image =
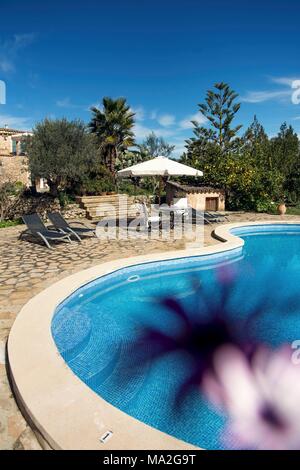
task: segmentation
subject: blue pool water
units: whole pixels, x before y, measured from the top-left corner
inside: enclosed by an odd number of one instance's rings
[[[199,279],[205,288],[209,298],[216,300],[220,294],[218,275],[222,266],[230,267],[237,277],[230,296],[230,313],[235,320],[247,317],[262,300],[266,304],[265,312],[251,327],[249,334],[274,347],[300,338],[300,297],[298,293],[300,282],[300,225],[274,225],[239,228],[232,232],[245,240],[244,248],[215,255],[203,256],[152,263],[122,269],[101,278],[79,289],[58,307],[53,318],[52,333],[58,349],[69,366],[78,377],[105,400],[132,416],[164,432],[200,447],[211,449],[223,448],[222,433],[227,417],[221,415],[196,391],[190,394],[183,403],[179,414],[173,409],[174,395],[189,369],[189,358],[181,353],[170,354],[153,363],[139,364],[135,341],[142,325],[153,325],[170,334],[178,328],[174,319],[167,313],[158,301],[165,296],[175,296],[194,315],[202,315],[196,305],[195,278]],[[226,443],[234,449],[234,440],[227,436]]]

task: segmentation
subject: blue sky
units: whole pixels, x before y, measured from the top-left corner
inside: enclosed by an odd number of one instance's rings
[[[0,127],[5,124],[13,127],[29,129],[38,121],[45,117],[81,118],[89,122],[91,105],[98,105],[103,96],[125,96],[136,113],[136,132],[139,142],[152,130],[176,145],[176,155],[181,154],[185,139],[192,135],[190,120],[195,118],[202,122],[203,118],[197,111],[197,103],[202,102],[206,91],[217,81],[226,81],[239,93],[242,106],[236,122],[246,128],[256,113],[270,135],[276,134],[281,123],[287,120],[300,135],[300,106],[292,103],[291,80],[300,79],[299,51],[300,47],[300,1],[259,0],[244,1],[198,0],[115,0],[55,1],[49,2],[11,0],[0,4],[1,29],[0,34],[0,79],[7,83],[7,103],[0,106]]]

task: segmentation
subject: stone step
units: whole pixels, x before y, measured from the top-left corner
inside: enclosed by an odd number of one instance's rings
[[[126,211],[128,210],[118,211],[108,211],[98,210],[100,211],[95,210],[93,211],[89,211],[88,214],[92,216],[111,215],[115,215],[117,216],[129,214],[135,216],[139,214],[139,211],[132,210]]]
[[[136,208],[138,207],[136,203],[132,202],[132,203],[125,204],[121,204],[115,203],[116,204],[110,203],[97,203],[90,205],[86,205],[82,206],[83,208],[87,210],[91,210],[99,208],[106,210],[110,210],[111,208],[122,209],[132,208]]]
[[[134,212],[138,212],[142,211],[137,207],[131,206],[118,207],[114,206],[108,207],[102,206],[96,207],[98,206],[91,208],[89,208],[89,212],[93,213],[97,211],[106,212],[129,212],[127,211]]]
[[[110,214],[89,214],[91,213],[87,214],[87,219],[90,220],[100,220],[109,215]],[[137,217],[137,215],[135,214],[125,213],[127,214],[120,214],[116,216],[117,221],[118,220],[121,219],[125,219],[125,218],[129,219],[133,219]]]
[[[130,205],[112,205],[97,204],[99,205],[92,206],[88,206],[87,205],[86,210],[92,211],[99,210],[109,211],[110,210],[119,210],[117,211],[124,210],[139,210],[139,207],[134,204]]]
[[[80,203],[84,205],[87,206],[98,204],[127,204],[129,203],[130,204],[136,201],[136,199],[132,198],[127,198],[121,197],[123,198],[109,199],[106,198],[104,199],[93,200],[89,201],[82,202]]]
[[[129,196],[122,194],[115,194],[115,195],[95,196],[87,196],[78,198],[78,201],[82,203],[87,204],[91,202],[105,201],[110,200],[115,201],[121,199],[135,199],[131,196]]]
[[[134,206],[136,202],[134,197],[129,197],[123,194],[114,194],[116,195],[94,196],[86,196],[75,199],[86,212],[87,218],[91,219],[103,217],[111,213],[115,213],[118,218],[127,216],[134,217],[139,213],[138,208]]]

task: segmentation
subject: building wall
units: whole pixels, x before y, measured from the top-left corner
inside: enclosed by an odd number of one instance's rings
[[[0,134],[0,156],[6,156],[10,155],[12,151],[12,141],[11,136],[5,136]]]
[[[186,195],[188,199],[189,204],[191,207],[200,211],[204,211],[206,208],[206,198],[218,198],[218,211],[224,211],[225,209],[225,199],[223,195],[218,192],[209,192],[207,193],[191,193]]]
[[[166,200],[167,204],[171,205],[175,199],[187,197],[189,204],[191,207],[200,211],[204,211],[206,207],[206,198],[218,198],[218,211],[225,211],[225,198],[224,194],[220,191],[209,191],[201,193],[202,192],[196,193],[197,192],[186,193],[184,190],[177,188],[171,184],[167,184],[166,191]]]
[[[27,164],[27,157],[21,156],[0,156],[0,184],[6,182],[21,182],[27,186],[31,185],[30,184],[30,179]]]

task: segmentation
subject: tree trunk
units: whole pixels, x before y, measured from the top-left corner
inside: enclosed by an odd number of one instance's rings
[[[109,168],[113,176],[115,177],[115,170],[116,156],[116,151],[115,147],[111,147],[110,152]]]
[[[57,183],[50,180],[47,180],[47,183],[49,187],[49,194],[53,196],[54,197],[58,197],[58,187]]]

